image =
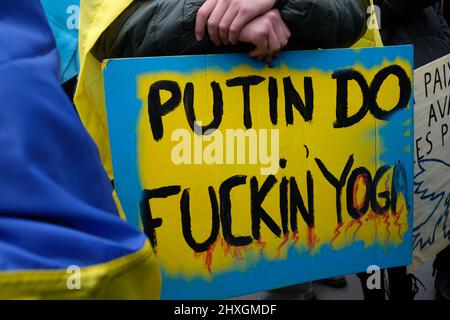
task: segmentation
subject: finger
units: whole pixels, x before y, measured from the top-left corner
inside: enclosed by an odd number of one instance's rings
[[[267,53],[265,57],[265,61],[271,62],[273,58],[274,55],[279,51],[281,47],[280,42],[275,32],[274,28],[270,28],[269,30],[268,37],[268,46]]]
[[[289,30],[277,10],[272,10],[270,13],[270,18],[272,26],[278,39],[280,45],[280,49],[286,46],[287,45],[290,34]]]
[[[273,60],[279,59],[278,58],[281,52],[278,52],[274,55]]]
[[[288,28],[285,23],[282,23],[283,29],[284,27],[286,37],[289,39],[291,35],[291,33],[289,29]]]
[[[219,24],[228,7],[227,3],[223,1],[219,1],[208,19],[207,24],[209,37],[216,46],[220,46],[221,44],[219,33]]]
[[[230,43],[234,45],[236,44],[238,40],[239,34],[243,27],[249,22],[250,22],[251,18],[245,11],[240,10],[237,14],[235,18],[232,22],[229,28],[229,32],[228,39]]]
[[[281,24],[283,31],[284,29],[284,34],[286,38],[286,42],[288,42],[291,36],[291,32],[290,31],[284,22],[282,20]],[[286,44],[287,46],[287,43]]]
[[[284,48],[287,45],[290,34],[290,32],[282,21],[276,21],[273,25],[275,33],[278,39],[280,45],[280,49]]]
[[[205,35],[205,30],[208,19],[214,8],[216,4],[217,0],[206,0],[199,10],[198,11],[196,17],[195,32],[196,40],[198,41],[202,41]]]
[[[280,50],[276,50],[272,52],[267,56],[265,58],[266,61],[270,63],[276,58],[278,57],[281,51],[281,48]]]
[[[229,29],[231,25],[231,24],[236,17],[238,12],[238,9],[234,7],[230,6],[225,13],[222,18],[219,24],[219,33],[220,39],[223,44],[227,45],[230,43],[229,40]]]
[[[289,40],[291,34],[290,31],[287,26],[284,22],[279,14],[280,13],[276,13],[276,18],[271,21],[273,21],[273,25],[278,38],[280,40],[284,39]],[[280,42],[282,45],[281,41]],[[285,46],[284,44],[283,47]]]
[[[274,60],[275,54],[276,53],[272,53],[267,55],[264,57],[264,59],[265,61],[269,63],[270,63]]]
[[[267,36],[260,41],[255,49],[250,52],[250,56],[259,60],[263,59],[267,54],[268,46]]]
[[[269,31],[267,37],[267,44],[268,46],[267,51],[267,55],[272,55],[276,52],[280,50],[281,46],[280,45],[280,41],[279,41],[274,28],[272,27],[273,28],[269,28]]]

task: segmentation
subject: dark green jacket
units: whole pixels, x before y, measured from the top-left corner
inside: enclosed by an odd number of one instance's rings
[[[243,45],[216,48],[208,38],[201,42],[195,40],[195,25],[196,15],[204,0],[135,0],[111,25],[100,38],[92,52],[99,61],[108,58],[171,55],[183,54],[214,53],[231,51],[236,52],[249,50],[249,45]],[[287,49],[310,49],[340,47],[348,47],[357,41],[365,32],[367,19],[366,14],[369,0],[278,0],[277,7],[291,32],[291,36]]]

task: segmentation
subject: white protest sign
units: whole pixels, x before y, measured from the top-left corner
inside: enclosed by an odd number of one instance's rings
[[[449,217],[450,197],[450,116],[450,54],[425,66],[415,70],[415,170],[414,187],[414,266],[418,266],[422,263],[433,258],[440,251],[450,244],[450,221]]]

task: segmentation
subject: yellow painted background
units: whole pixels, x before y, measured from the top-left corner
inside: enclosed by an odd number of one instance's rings
[[[224,106],[224,116],[219,130],[244,128],[242,87],[228,88],[224,81],[238,76],[257,75],[264,76],[267,80],[251,88],[251,110],[254,129],[280,129],[280,157],[287,159],[287,168],[279,170],[276,176],[278,181],[262,205],[281,228],[279,209],[279,183],[282,177],[295,176],[304,200],[307,206],[306,170],[311,170],[314,180],[315,214],[315,244],[308,246],[308,233],[306,225],[298,212],[298,236],[291,234],[283,247],[279,248],[285,239],[275,237],[261,221],[261,243],[256,243],[244,248],[228,248],[220,237],[209,253],[195,254],[183,240],[179,200],[182,194],[165,199],[151,199],[152,216],[164,218],[162,226],[156,229],[159,261],[166,273],[173,276],[210,278],[215,274],[231,270],[245,270],[261,259],[261,254],[270,260],[286,258],[287,248],[294,245],[297,250],[310,250],[311,255],[317,253],[321,245],[330,244],[337,250],[356,241],[363,241],[366,247],[372,246],[377,238],[381,246],[401,244],[403,235],[407,230],[407,212],[402,198],[398,204],[400,215],[380,217],[369,211],[357,224],[346,212],[345,187],[342,196],[342,215],[344,224],[339,228],[336,218],[335,188],[327,181],[314,161],[315,157],[320,158],[331,173],[339,178],[350,155],[354,154],[355,162],[351,170],[364,165],[373,175],[382,164],[379,158],[383,144],[378,134],[378,128],[383,124],[368,113],[364,119],[353,127],[342,129],[332,128],[336,115],[336,80],[332,79],[331,73],[318,70],[299,71],[286,68],[256,70],[243,65],[230,71],[210,70],[190,74],[172,73],[154,73],[140,76],[137,80],[137,94],[143,103],[137,131],[138,143],[138,165],[142,188],[151,189],[172,185],[181,185],[182,189],[189,188],[191,197],[192,233],[197,242],[203,242],[209,236],[211,228],[211,210],[207,187],[213,185],[217,194],[221,183],[232,175],[247,175],[247,185],[235,188],[231,194],[232,203],[233,231],[235,235],[251,235],[250,190],[250,176],[257,176],[260,187],[267,177],[259,174],[261,165],[173,165],[170,155],[177,142],[171,141],[171,135],[174,130],[181,128],[189,129],[182,102],[176,110],[163,117],[164,137],[159,143],[153,140],[147,112],[147,96],[150,85],[159,80],[173,80],[179,82],[182,93],[187,82],[193,82],[195,87],[194,106],[197,118],[207,125],[212,119],[212,91],[209,83],[216,80],[222,87]],[[294,125],[287,127],[285,123],[283,80],[284,76],[291,76],[294,85],[304,99],[303,76],[313,77],[314,97],[313,121],[307,124],[294,108]],[[398,102],[398,92],[394,89],[398,80],[390,76],[379,93],[378,100],[384,109],[391,109]],[[269,75],[278,79],[278,126],[271,125],[269,113],[268,81]],[[353,80],[349,88],[349,115],[362,105],[362,94]],[[353,68],[363,73],[369,83],[381,68],[388,65],[388,62],[368,70],[360,65]],[[401,65],[412,78],[411,68],[407,61],[398,60],[394,63]],[[311,155],[307,160],[304,145],[308,146]],[[390,184],[384,188],[380,187],[378,193],[390,189]],[[385,180],[392,176],[392,168]],[[210,264],[211,274],[207,269]]]

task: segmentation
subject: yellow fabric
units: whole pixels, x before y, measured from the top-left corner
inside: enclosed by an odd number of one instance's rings
[[[133,0],[80,0],[79,37],[80,73],[74,101],[81,119],[89,133],[97,143],[102,161],[110,178],[113,179],[113,173],[108,132],[101,64],[90,53],[97,40],[103,32]]]
[[[113,198],[115,202],[118,212],[121,218],[126,221],[127,219],[121,204],[119,199],[115,190],[113,190]]]
[[[112,1],[102,0],[81,0],[79,40],[80,68],[79,80],[75,96],[75,103],[82,121],[98,146],[102,161],[110,178],[113,179],[113,172],[108,131],[101,63],[94,58],[90,52],[97,40],[103,32],[133,0],[116,0]],[[367,30],[366,34],[352,47],[356,48],[382,46],[381,36],[377,30]],[[373,4],[372,0],[369,1]]]
[[[52,270],[9,272],[0,273],[0,299],[118,299],[160,299],[161,278],[159,269],[152,249],[148,241],[141,250],[133,254],[102,264],[84,268],[80,270],[80,290],[76,289],[70,290],[67,284],[71,274],[64,270]]]
[[[367,30],[363,37],[356,43],[351,47],[354,48],[375,47],[382,47],[383,45],[381,35],[379,31],[378,20],[376,16],[375,17],[376,12],[374,10],[373,12],[374,6],[373,0],[370,0],[372,18],[374,19],[372,23],[372,25],[376,28],[374,29],[367,29]]]
[[[380,34],[378,30],[367,30],[367,31],[363,37],[356,43],[352,46],[352,48],[356,48],[375,47],[382,47],[383,45]]]

